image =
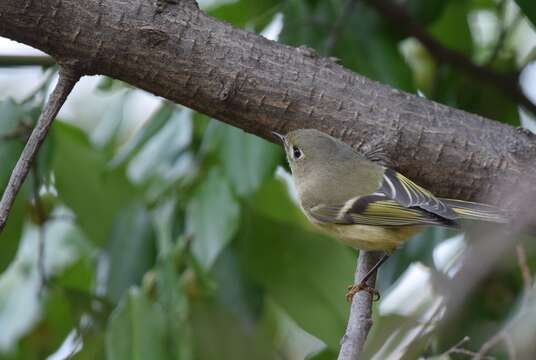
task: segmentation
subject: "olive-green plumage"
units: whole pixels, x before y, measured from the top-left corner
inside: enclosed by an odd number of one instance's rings
[[[450,199],[440,199],[397,172],[373,162],[358,154],[349,146],[335,138],[314,129],[303,129],[290,132],[285,136],[277,134],[283,142],[303,211],[310,221],[348,245],[364,250],[380,250],[391,252],[425,225],[448,226],[457,226],[457,219],[467,219],[500,222],[507,222],[507,217],[504,211],[489,205]]]

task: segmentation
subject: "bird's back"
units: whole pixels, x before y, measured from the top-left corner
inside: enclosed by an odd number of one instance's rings
[[[316,169],[314,165],[310,167],[310,174],[304,174],[300,182],[296,184],[301,199],[308,199],[301,204],[306,210],[319,204],[331,204],[344,203],[350,199],[359,196],[368,195],[373,193],[379,188],[382,177],[383,168],[380,166],[360,157],[357,153],[353,153],[341,160],[328,159],[321,163],[322,169]]]

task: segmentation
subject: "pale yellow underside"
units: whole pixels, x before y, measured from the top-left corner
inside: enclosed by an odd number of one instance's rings
[[[393,228],[381,227],[365,225],[339,225],[330,224],[326,225],[318,225],[323,229],[346,245],[359,249],[367,251],[381,251],[392,252],[406,241],[413,235],[419,232],[422,228],[414,226],[409,226]]]
[[[389,253],[393,252],[412,236],[423,230],[423,226],[379,227],[381,226],[359,225],[343,225],[328,223],[321,223],[311,216],[307,210],[300,206],[303,212],[311,223],[318,227],[322,231],[335,238],[344,244],[353,248],[366,251],[384,251]]]
[[[340,241],[347,246],[366,251],[385,251],[390,253],[400,246],[411,237],[422,230],[422,226],[387,227],[383,227],[364,225],[348,225],[326,224],[320,223],[308,216],[309,220],[324,232]]]

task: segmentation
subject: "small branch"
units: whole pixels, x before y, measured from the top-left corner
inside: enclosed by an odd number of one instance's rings
[[[519,84],[517,74],[507,75],[498,73],[488,67],[475,64],[471,61],[462,53],[445,47],[439,42],[431,36],[406,12],[404,8],[390,1],[382,0],[367,0],[368,5],[369,4],[408,35],[416,38],[438,62],[449,64],[458,68],[476,79],[490,83],[532,113],[536,115],[536,106],[523,92]]]
[[[470,337],[466,336],[463,338],[457,343],[444,353],[444,355],[448,355],[452,353],[458,349],[462,348],[462,346],[463,346],[470,341]]]
[[[53,78],[56,73],[55,68],[49,68],[45,73],[43,78],[39,84],[24,98],[19,102],[23,103],[23,104],[28,102],[38,95],[39,93],[43,93],[44,95],[42,96],[46,97],[46,92]],[[43,101],[45,100],[47,99],[43,99]]]
[[[35,127],[31,134],[21,155],[11,175],[0,202],[0,233],[4,228],[11,208],[18,192],[22,186],[39,149],[46,137],[54,119],[67,97],[78,80],[80,76],[70,68],[60,67],[58,83],[46,103]]]
[[[341,347],[338,360],[354,360],[359,359],[363,349],[367,337],[373,323],[372,318],[372,295],[365,291],[360,291],[353,297],[346,331],[341,341]],[[372,252],[360,252],[355,277],[355,283],[359,283],[373,266],[379,261],[382,253]],[[375,287],[376,273],[368,281],[368,286]]]
[[[2,55],[0,58],[0,67],[7,67],[30,66],[52,66],[56,63],[52,57],[45,55]]]
[[[463,347],[466,344],[470,341],[470,337],[466,336],[463,338],[456,344],[444,353],[441,355],[445,355],[447,356],[451,354],[456,354],[468,356],[475,358],[475,357],[480,356],[479,354],[473,351],[467,349]],[[483,360],[492,360],[495,358],[486,356],[480,357]]]

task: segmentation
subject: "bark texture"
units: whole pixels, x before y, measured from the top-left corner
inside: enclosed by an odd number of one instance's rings
[[[355,74],[327,59],[318,57],[311,49],[289,47],[218,21],[203,14],[192,0],[54,0],[1,0],[0,5],[0,35],[31,45],[48,53],[59,62],[75,66],[82,74],[102,74],[110,76],[187,106],[272,141],[271,130],[282,132],[298,128],[316,128],[338,137],[360,150],[365,151],[381,146],[400,171],[441,196],[475,200],[490,197],[500,185],[516,186],[522,174],[529,181],[536,180],[535,172],[527,173],[529,159],[536,158],[536,137],[513,127],[447,107],[385,86]]]

